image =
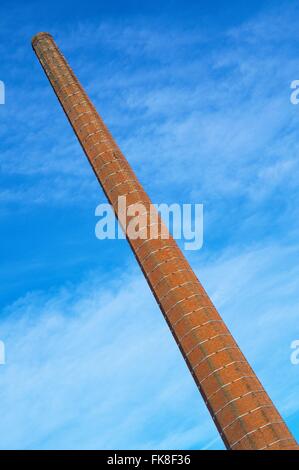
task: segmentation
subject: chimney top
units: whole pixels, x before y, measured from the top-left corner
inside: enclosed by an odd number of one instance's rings
[[[31,42],[33,47],[35,46],[37,42],[38,42],[45,37],[47,37],[51,39],[53,39],[52,35],[50,33],[46,32],[39,32],[33,37]]]

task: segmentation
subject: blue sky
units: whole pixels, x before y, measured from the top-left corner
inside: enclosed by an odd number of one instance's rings
[[[58,2],[0,2],[0,79],[6,84],[6,104],[0,106],[0,193],[1,255],[0,338],[6,344],[6,365],[0,367],[0,449],[94,448],[172,448],[191,449],[223,447],[202,400],[127,245],[125,240],[98,241],[95,236],[95,207],[105,199],[30,46],[31,37],[39,31],[49,31],[54,36],[154,202],[204,203],[204,245],[200,251],[185,253],[238,342],[297,438],[299,438],[299,367],[290,364],[291,342],[299,337],[299,226],[299,107],[290,103],[290,83],[299,77],[299,47],[298,10],[297,2],[250,1],[208,2],[199,1],[129,2]]]

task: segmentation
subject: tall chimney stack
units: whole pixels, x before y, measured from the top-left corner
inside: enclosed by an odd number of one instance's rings
[[[161,235],[166,229],[161,222],[158,238],[135,239],[127,232],[127,238],[141,268],[206,404],[218,430],[227,448],[234,450],[253,450],[298,449],[298,445],[231,334],[176,243],[170,235],[166,240]],[[142,202],[149,214],[151,202],[143,188],[65,59],[49,33],[39,33],[32,39],[32,46],[85,153],[117,217],[118,213],[117,201],[119,196],[126,196],[127,206]],[[143,229],[148,229],[149,221]]]

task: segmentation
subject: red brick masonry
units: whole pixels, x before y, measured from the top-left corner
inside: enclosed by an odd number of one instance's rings
[[[134,240],[127,234],[129,243],[178,345],[227,448],[235,450],[246,449],[299,449],[297,444],[280,415],[244,356],[176,243],[173,239],[140,239]],[[47,33],[40,33],[32,39],[33,48],[107,197],[117,214],[117,204],[118,196],[126,196],[127,204],[141,202],[148,209],[151,202],[134,173],[63,56],[56,45],[51,35]]]

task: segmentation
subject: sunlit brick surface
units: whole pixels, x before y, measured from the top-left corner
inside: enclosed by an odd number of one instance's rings
[[[127,238],[166,320],[200,391],[225,444],[229,449],[298,449],[297,444],[222,320],[176,243],[173,239],[141,239],[133,240],[127,233]],[[141,201],[148,210],[151,202],[138,181],[134,173],[73,73],[65,59],[48,33],[39,33],[32,41],[33,47],[42,66],[80,142],[109,201],[113,206],[117,216],[117,200],[119,196],[126,196],[128,205]]]

